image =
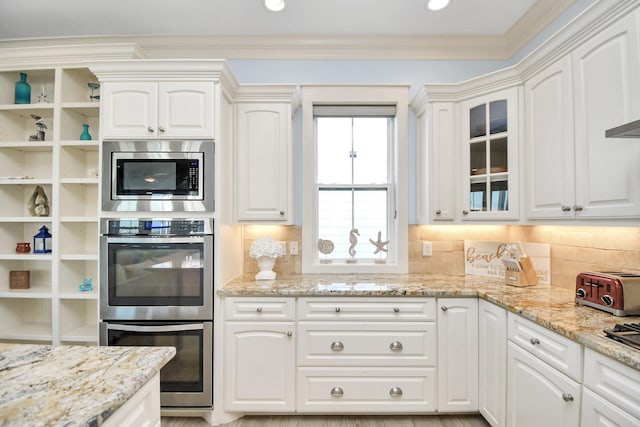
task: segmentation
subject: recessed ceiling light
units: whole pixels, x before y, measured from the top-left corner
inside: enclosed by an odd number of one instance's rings
[[[282,11],[285,7],[285,0],[264,0],[264,6],[270,11],[274,12],[278,12]]]
[[[428,0],[427,5],[428,9],[434,11],[442,10],[443,9],[449,5],[450,1],[451,0]]]

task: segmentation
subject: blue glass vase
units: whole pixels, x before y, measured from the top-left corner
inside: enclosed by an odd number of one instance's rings
[[[27,74],[20,72],[20,81],[16,82],[15,87],[15,104],[31,104],[31,88],[27,81]]]
[[[88,130],[89,129],[89,125],[87,124],[83,124],[83,131],[80,136],[80,140],[91,140],[92,138]]]

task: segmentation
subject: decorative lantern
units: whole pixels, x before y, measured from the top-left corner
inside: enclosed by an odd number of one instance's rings
[[[43,225],[39,230],[39,232],[34,236],[33,243],[33,253],[52,253],[51,246],[51,242],[52,236],[49,232],[48,228]]]

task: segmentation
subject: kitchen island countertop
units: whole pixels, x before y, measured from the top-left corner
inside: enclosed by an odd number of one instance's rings
[[[99,426],[124,404],[154,376],[176,353],[175,347],[108,347],[60,346],[25,344],[4,344],[0,345],[0,425]]]
[[[503,281],[479,276],[432,274],[305,274],[301,275],[281,276],[271,281],[256,281],[253,275],[240,276],[224,285],[217,293],[224,297],[319,297],[323,296],[380,297],[478,297],[493,303],[590,348],[640,371],[640,351],[606,338],[603,329],[611,328],[617,323],[640,323],[640,317],[617,317],[597,309],[576,305],[574,292],[560,287],[545,285],[518,287],[506,285]]]

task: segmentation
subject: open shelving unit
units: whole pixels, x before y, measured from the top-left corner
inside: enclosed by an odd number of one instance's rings
[[[99,81],[87,67],[68,66],[37,69],[0,70],[0,207],[0,324],[0,341],[63,344],[98,344],[98,280],[99,120],[100,102],[90,98],[91,90],[87,83]],[[15,253],[16,242],[30,242],[33,250],[33,237],[42,225],[47,225],[52,236],[52,254]],[[37,186],[41,186],[49,200],[50,214],[45,217],[31,216],[27,205]],[[31,88],[31,104],[14,104],[14,89],[20,72],[25,72]],[[10,289],[10,271],[30,271],[30,289]],[[44,141],[30,141],[30,136],[38,134],[33,115],[41,117],[46,125]],[[86,277],[93,279],[94,291],[80,292],[78,287]],[[88,124],[93,140],[79,140],[84,124]],[[46,95],[45,102],[40,102],[43,91]]]

